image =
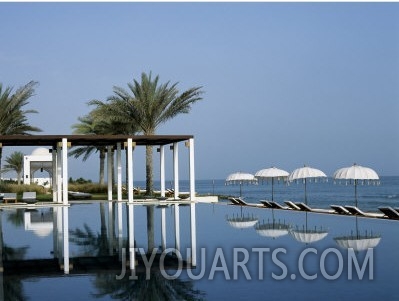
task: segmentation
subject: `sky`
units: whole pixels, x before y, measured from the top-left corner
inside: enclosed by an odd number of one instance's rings
[[[43,130],[42,134],[71,134],[78,117],[86,114],[92,109],[86,103],[93,99],[106,100],[112,93],[114,86],[125,87],[144,72],[160,76],[160,82],[177,82],[180,91],[197,86],[203,86],[203,99],[192,107],[190,114],[181,115],[160,127],[157,134],[192,134],[195,138],[196,179],[224,179],[228,174],[238,171],[254,173],[258,170],[274,166],[290,171],[305,164],[322,170],[329,176],[338,168],[355,163],[373,168],[381,175],[399,175],[399,3],[257,3],[0,3],[0,82],[15,89],[34,79],[40,83],[27,108],[36,110],[40,113],[29,115],[29,122]],[[73,177],[85,177],[98,181],[98,159],[95,153],[87,162],[70,159],[70,172]],[[135,177],[145,179],[144,150],[136,150],[135,155]],[[181,169],[186,170],[188,155],[183,145],[181,149]],[[167,175],[171,176],[171,167],[167,164]],[[5,149],[3,158],[13,150]],[[28,155],[32,149],[24,148]],[[172,160],[171,152],[165,155]]]

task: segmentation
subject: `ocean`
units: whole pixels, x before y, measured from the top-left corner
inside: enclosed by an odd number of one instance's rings
[[[329,177],[327,181],[307,182],[307,201],[309,206],[317,208],[322,208],[329,209],[330,204],[345,205],[355,205],[355,188],[352,181],[336,181]],[[359,183],[357,189],[358,207],[365,211],[378,212],[378,206],[386,206],[399,207],[399,176],[384,176],[380,178],[379,184],[367,183]],[[240,196],[240,187],[238,184],[234,185],[226,185],[224,180],[221,179],[217,180],[196,180],[196,189],[197,193],[205,195],[216,195],[223,196],[220,201],[226,201],[223,197],[230,196]],[[284,204],[284,201],[288,200],[296,202],[304,202],[304,184],[300,182],[285,183],[281,181],[274,183],[274,201]],[[241,188],[242,192],[242,197],[248,202],[259,203],[259,200],[271,200],[271,182],[262,181],[256,185],[248,184],[243,184]],[[189,191],[189,185],[188,181],[180,181],[180,191]],[[170,181],[170,188],[174,188]]]

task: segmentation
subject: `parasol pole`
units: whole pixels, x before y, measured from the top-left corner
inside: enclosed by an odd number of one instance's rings
[[[355,206],[357,207],[358,206],[357,195],[357,179],[354,180],[355,192]]]
[[[359,239],[359,235],[358,224],[358,218],[356,215],[355,219],[356,217],[356,238]]]
[[[274,196],[273,198],[274,192],[274,179],[272,176],[272,201],[274,201]]]
[[[305,203],[307,206],[307,190],[306,183],[306,181],[307,183],[306,178],[304,178],[305,192]]]

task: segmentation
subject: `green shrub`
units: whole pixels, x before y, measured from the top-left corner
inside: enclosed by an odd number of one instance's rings
[[[68,190],[70,191],[74,191],[90,193],[107,193],[108,190],[107,185],[102,185],[93,183],[89,183],[79,184],[73,183],[75,184],[69,184],[68,186]]]
[[[28,184],[21,184],[21,185],[5,183],[1,183],[0,186],[0,192],[5,192],[21,194],[24,192],[35,192],[38,194],[45,194],[49,191],[48,190],[42,186],[34,184],[26,185]]]

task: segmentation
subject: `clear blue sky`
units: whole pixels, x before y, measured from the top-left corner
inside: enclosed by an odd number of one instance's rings
[[[39,81],[40,85],[29,106],[40,112],[29,117],[31,123],[43,129],[45,134],[69,134],[78,117],[88,113],[90,109],[86,104],[91,99],[105,99],[112,94],[113,85],[124,87],[143,72],[159,73],[161,81],[179,82],[181,90],[194,86],[204,86],[204,99],[195,105],[189,115],[181,116],[159,128],[159,134],[194,134],[196,141],[196,176],[200,179],[225,178],[230,172],[239,171],[253,172],[273,165],[290,171],[305,164],[321,169],[330,175],[338,168],[356,163],[374,168],[381,175],[399,175],[399,3],[62,3],[0,3],[0,81],[3,85],[17,87],[33,80]],[[74,177],[82,175],[97,180],[97,160],[95,155],[88,163],[71,162],[71,172]],[[137,152],[137,177],[144,180],[143,155]]]

